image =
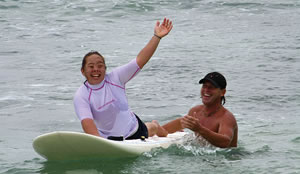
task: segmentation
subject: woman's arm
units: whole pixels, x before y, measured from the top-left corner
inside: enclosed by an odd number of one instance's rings
[[[161,25],[159,21],[157,21],[154,31],[154,35],[148,43],[139,53],[137,57],[137,62],[138,66],[142,69],[144,65],[148,62],[154,53],[160,41],[160,39],[167,35],[171,30],[173,26],[171,21],[168,19],[164,18],[164,20],[162,24]]]
[[[97,136],[101,136],[100,135],[96,126],[93,119],[86,118],[88,119],[83,119],[81,122],[82,127],[85,133]]]

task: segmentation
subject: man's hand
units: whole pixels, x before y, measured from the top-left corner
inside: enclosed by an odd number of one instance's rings
[[[194,116],[186,115],[181,119],[181,124],[183,128],[187,128],[190,129],[195,132],[198,132],[201,127],[203,127],[199,124],[199,120],[196,117],[196,112],[194,112],[193,115]]]

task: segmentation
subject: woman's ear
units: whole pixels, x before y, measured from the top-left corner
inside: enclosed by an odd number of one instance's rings
[[[84,75],[84,69],[82,67],[81,70],[82,75]]]

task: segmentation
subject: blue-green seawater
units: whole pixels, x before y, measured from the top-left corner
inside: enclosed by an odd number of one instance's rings
[[[293,174],[300,173],[300,42],[300,0],[167,0],[51,0],[0,0],[0,168],[0,173],[11,174],[29,174],[34,173],[57,174],[148,173],[247,173],[251,174],[264,173],[284,173]],[[155,149],[136,158],[115,160],[103,159],[75,161],[49,162],[37,154],[32,147],[32,142],[35,137],[44,133],[61,130],[82,132],[81,125],[75,114],[72,101],[74,93],[84,80],[80,71],[81,61],[84,54],[91,50],[98,50],[106,59],[108,71],[133,59],[151,38],[156,20],[161,20],[164,16],[172,19],[174,26],[170,34],[161,40],[159,47],[151,60],[135,78],[126,85],[130,108],[145,121],[157,120],[162,124],[186,114],[191,107],[201,103],[199,80],[210,71],[218,71],[224,74],[228,82],[225,105],[236,117],[239,127],[239,135],[238,148],[228,149],[221,149],[209,146],[204,146],[189,140],[181,146],[172,145],[169,149]]]

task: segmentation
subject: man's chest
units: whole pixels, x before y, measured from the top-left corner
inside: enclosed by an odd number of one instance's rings
[[[219,127],[219,123],[218,119],[211,117],[203,116],[199,116],[198,119],[199,119],[199,123],[203,126],[215,132],[218,132]]]

